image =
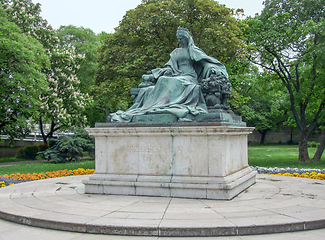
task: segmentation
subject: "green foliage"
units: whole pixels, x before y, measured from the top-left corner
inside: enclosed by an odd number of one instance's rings
[[[16,155],[15,154],[15,158],[22,158],[22,157],[24,154],[24,147],[23,147],[19,148],[19,149]]]
[[[67,26],[61,26],[57,31],[58,38],[60,39],[60,43],[59,43],[61,47],[73,47],[76,55],[75,60],[75,64],[79,67],[76,71],[76,75],[80,82],[80,90],[85,93],[89,93],[91,85],[94,85],[94,80],[95,74],[97,70],[97,59],[98,51],[97,51],[100,46],[100,37],[95,34],[92,30],[88,28],[78,27],[71,25]]]
[[[318,148],[320,144],[320,143],[313,141],[311,141],[307,143],[308,148]]]
[[[30,146],[28,146],[24,148],[24,155],[20,157],[24,158],[29,159],[30,159],[34,160],[36,156],[38,151],[39,151],[39,147],[34,145]]]
[[[49,148],[48,144],[42,144],[37,146],[39,147],[39,152],[41,152],[47,150]]]
[[[41,131],[45,144],[49,137],[52,137],[54,131],[59,129],[63,130],[73,126],[86,126],[85,107],[92,102],[88,95],[80,92],[80,82],[76,76],[76,72],[79,68],[77,54],[73,46],[66,46],[60,45],[60,40],[51,26],[40,16],[41,8],[39,3],[35,4],[28,0],[0,0],[1,3],[10,18],[10,22],[14,23],[20,28],[22,33],[36,39],[41,43],[50,61],[50,65],[46,67],[41,67],[42,72],[46,74],[48,84],[43,84],[39,83],[35,89],[46,88],[45,92],[39,91],[38,99],[42,102],[34,120],[41,125]],[[51,127],[48,134],[44,134],[43,124],[47,124],[50,123]],[[33,64],[29,64],[31,67]]]
[[[20,148],[18,151],[18,152],[15,157],[18,158],[26,159],[35,160],[37,153],[46,150],[48,148],[46,144],[41,144],[43,145],[32,145]]]
[[[45,151],[37,155],[51,162],[59,162],[74,161],[78,160],[78,156],[83,156],[84,151],[90,152],[94,153],[94,143],[93,139],[89,136],[87,132],[81,129],[76,131],[76,134],[73,136],[62,136],[57,139],[52,139],[50,142],[50,148]]]
[[[323,125],[325,112],[325,83],[324,79],[325,75],[325,23],[324,0],[269,0],[265,2],[265,8],[260,16],[254,18],[248,19],[249,28],[247,28],[246,35],[251,43],[255,46],[256,53],[251,59],[254,63],[258,64],[264,68],[277,74],[283,85],[289,97],[292,115],[295,123],[300,131],[300,148],[299,161],[308,161],[307,139],[318,125]],[[321,154],[317,154],[313,160],[319,160]],[[320,153],[324,150],[325,144],[321,144]]]
[[[44,92],[47,85],[45,81],[45,75],[41,70],[49,65],[49,60],[45,53],[44,49],[40,43],[35,39],[29,36],[24,35],[17,25],[10,22],[5,11],[0,7],[0,83],[0,97],[1,101],[0,108],[0,133],[4,135],[9,135],[12,145],[14,138],[21,137],[27,133],[27,119],[38,114],[38,109],[40,105],[39,94]]]
[[[98,122],[106,122],[106,116],[108,113],[108,108],[106,105],[105,101],[108,99],[104,98],[106,97],[100,96],[99,90],[93,91],[94,87],[94,86],[91,87],[92,91],[91,95],[93,96],[93,102],[85,109],[87,117],[88,123],[90,127],[94,127],[95,123]],[[99,93],[98,94],[98,95],[95,94]]]
[[[77,67],[75,64],[74,54],[72,48],[68,49],[61,49],[52,52],[52,56],[51,59],[52,63],[51,67],[54,69],[50,75],[48,75],[49,86],[47,94],[40,96],[43,103],[40,116],[34,120],[40,122],[42,134],[45,144],[47,139],[52,137],[53,133],[57,130],[65,130],[74,126],[85,126],[87,122],[86,120],[85,111],[86,106],[92,102],[91,98],[86,94],[81,93],[79,86],[79,82],[75,75],[75,71]],[[51,124],[50,130],[47,135],[44,134],[43,127],[47,123]]]
[[[147,71],[158,67],[162,67],[168,61],[170,52],[178,46],[176,35],[176,31],[178,26],[186,27],[190,30],[197,46],[202,48],[208,55],[216,58],[227,66],[232,66],[234,61],[243,58],[247,50],[244,37],[242,32],[245,26],[242,22],[234,17],[234,10],[225,7],[212,0],[162,0],[158,1],[144,1],[136,8],[127,12],[118,26],[114,35],[108,36],[100,49],[99,64],[98,74],[96,76],[96,80],[97,88],[94,88],[94,92],[102,97],[102,101],[106,103],[112,113],[119,109],[125,110],[132,102],[129,93],[130,88],[137,87],[141,80],[141,76]]]
[[[244,101],[240,101],[242,104],[232,108],[241,115],[248,124],[248,125],[256,127],[254,128],[261,133],[261,138],[260,143],[263,144],[265,136],[268,131],[276,128],[280,124],[282,124],[287,121],[288,117],[289,105],[289,101],[277,76],[271,72],[266,72],[262,73],[258,71],[258,69],[253,67],[250,73],[239,75],[233,77],[233,89],[240,94],[240,98],[245,100]]]
[[[100,43],[104,40],[111,35],[104,32],[97,35],[91,30],[86,28],[69,25],[70,26],[61,26],[57,31],[58,36],[60,40],[60,47],[73,47],[76,54],[75,59],[75,63],[78,67],[76,70],[76,75],[80,83],[79,89],[83,93],[90,93],[90,94],[94,101],[90,101],[87,105],[85,109],[85,114],[87,117],[88,122],[90,126],[94,126],[95,122],[99,121],[104,122],[106,121],[106,115],[105,106],[101,106],[101,101],[105,102],[101,98],[97,96],[96,91],[93,91],[93,87],[95,83],[95,74],[98,68],[98,48],[100,47]]]

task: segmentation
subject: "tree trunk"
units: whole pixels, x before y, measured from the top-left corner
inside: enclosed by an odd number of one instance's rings
[[[55,124],[53,120],[52,119],[50,131],[49,134],[48,138],[49,136],[49,138],[53,138],[53,134],[56,129],[55,128]]]
[[[325,130],[322,130],[322,137],[319,147],[318,147],[314,156],[312,159],[314,161],[320,161],[320,160],[325,148]]]
[[[310,159],[308,153],[308,148],[307,143],[308,139],[307,132],[308,129],[305,128],[300,131],[299,149],[299,161],[303,162],[307,162],[311,160]]]
[[[49,138],[53,138],[53,133],[57,130],[61,128],[55,124],[53,120],[51,123],[50,133],[49,131],[49,133],[45,135],[43,127],[42,117],[40,117],[40,128],[44,144],[48,144],[47,141]]]
[[[291,126],[290,133],[290,142],[289,140],[290,144],[293,144],[293,129]]]
[[[260,143],[260,144],[264,144],[265,139],[266,135],[266,134],[268,131],[268,129],[265,130],[264,128],[263,130],[259,130],[257,131],[261,134]]]
[[[44,144],[49,144],[47,142],[47,138],[45,134],[44,133],[43,125],[42,121],[42,117],[40,117],[40,122],[39,123],[40,129]]]

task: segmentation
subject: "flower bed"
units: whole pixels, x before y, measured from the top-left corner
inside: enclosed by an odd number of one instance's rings
[[[53,172],[20,174],[21,173],[0,176],[0,188],[22,182],[37,180],[52,178],[70,176],[82,175],[86,175],[93,174],[95,170],[93,169],[87,169],[79,168],[75,170],[61,170]],[[261,174],[265,174],[286,176],[308,178],[312,179],[325,180],[325,170],[313,169],[289,169],[275,168],[271,168],[251,167],[256,171]]]
[[[5,178],[1,176],[0,177],[0,188],[11,185],[22,182],[24,182],[27,180],[17,180],[15,179]]]
[[[41,173],[37,173],[19,174],[21,173],[0,176],[0,188],[3,187],[17,183],[22,182],[52,178],[69,176],[84,175],[93,174],[95,170],[93,169],[87,169],[79,168],[75,170],[66,170],[68,169],[51,172]]]
[[[280,168],[274,167],[276,168],[270,168],[260,167],[256,166],[258,167],[252,167],[252,169],[257,171],[257,172],[261,174],[278,175],[283,176],[298,177],[314,179],[321,180],[325,180],[325,169],[321,170],[322,169],[301,169],[293,168],[295,169],[289,168]]]
[[[321,180],[325,180],[325,174],[314,172],[307,172],[305,173],[300,174],[298,173],[292,173],[294,174],[289,173],[285,173],[271,174],[270,175],[288,176],[293,177],[298,177],[314,179]],[[264,174],[266,173],[261,173]]]
[[[256,166],[251,168],[259,173],[264,174],[262,173],[269,174],[275,174],[282,173],[280,174],[288,173],[292,174],[297,173],[301,175],[301,174],[309,172],[309,173],[313,172],[325,174],[325,169],[321,170],[322,169],[308,169],[290,168],[283,168],[273,167],[269,168]]]

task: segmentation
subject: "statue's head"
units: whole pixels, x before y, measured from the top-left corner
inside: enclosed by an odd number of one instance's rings
[[[191,36],[191,35],[188,29],[186,28],[181,27],[179,26],[177,30],[176,36],[179,37],[184,37],[189,40]]]
[[[180,27],[179,26],[176,34],[176,35],[178,39],[181,46],[182,47],[186,47],[188,46],[191,39],[191,35],[188,29]]]

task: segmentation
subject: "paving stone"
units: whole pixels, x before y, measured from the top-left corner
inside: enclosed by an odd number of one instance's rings
[[[115,236],[117,234],[124,235],[144,235],[151,239],[163,239],[167,237],[183,236],[200,238],[204,236],[214,240],[216,235],[224,236],[217,239],[248,239],[244,234],[253,234],[287,232],[321,228],[325,228],[325,197],[324,184],[314,180],[289,177],[262,175],[258,175],[256,184],[231,201],[217,200],[192,199],[111,195],[100,195],[84,194],[84,186],[81,182],[90,176],[78,176],[44,180],[18,184],[0,189],[0,217],[13,221],[40,227],[80,232],[71,239],[91,239],[89,233],[108,234],[116,234],[110,236],[98,235],[102,239],[132,239],[131,237]],[[29,235],[36,239],[33,228],[21,225],[16,225],[0,220],[0,239],[17,239],[17,232],[24,232],[26,227],[33,232]],[[321,229],[314,232],[306,231],[293,233],[287,236],[306,236],[302,234],[313,234],[319,238],[325,235]],[[12,234],[1,228],[1,224],[7,229],[19,229]],[[252,239],[273,239],[259,236],[252,236]],[[69,239],[70,234],[62,234],[62,239]],[[242,235],[232,237],[224,235]],[[134,239],[146,239],[143,236]],[[289,233],[284,233],[276,236],[282,236]]]

